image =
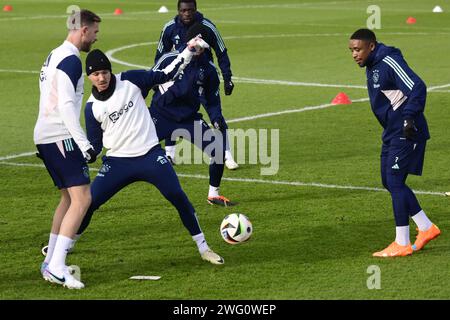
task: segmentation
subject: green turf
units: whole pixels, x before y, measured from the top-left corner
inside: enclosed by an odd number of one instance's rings
[[[201,260],[194,243],[180,222],[176,212],[151,184],[137,183],[123,190],[97,212],[89,228],[68,259],[68,263],[80,265],[86,288],[80,291],[70,291],[43,281],[39,273],[41,246],[46,243],[54,209],[60,197],[46,171],[34,155],[0,161],[0,299],[450,299],[448,216],[450,212],[449,199],[438,195],[417,195],[424,209],[444,233],[419,253],[400,259],[378,260],[371,257],[371,253],[386,246],[394,238],[394,225],[389,194],[385,192],[223,180],[222,191],[226,196],[241,203],[234,209],[215,208],[206,205],[207,179],[189,177],[193,175],[208,176],[208,165],[184,165],[175,167],[183,187],[197,211],[202,228],[211,247],[225,257],[225,266],[213,266]],[[199,0],[199,9],[218,26],[228,48],[234,77],[300,82],[364,86],[364,72],[351,60],[346,40],[355,29],[365,26],[369,1],[269,1]],[[280,169],[274,176],[260,176],[261,165],[244,164],[235,172],[225,171],[225,178],[257,179],[270,181],[381,188],[379,175],[380,129],[366,102],[232,123],[230,128],[253,129],[280,129]],[[0,126],[2,130],[0,157],[34,151],[33,130],[38,111],[38,72],[49,51],[60,44],[65,36],[65,11],[71,1],[12,1],[13,12],[0,12]],[[381,42],[399,47],[410,65],[430,87],[450,84],[450,47],[449,4],[445,1],[395,0],[377,2],[382,11],[382,29],[376,33]],[[134,65],[151,66],[161,28],[175,13],[175,1],[101,1],[76,1],[97,13],[103,18],[96,47],[105,51],[135,44],[143,44],[115,53],[115,58]],[[341,90],[354,99],[367,98],[366,89],[359,89],[244,83],[237,80],[233,96],[222,96],[224,114],[229,119],[326,104]],[[441,192],[450,191],[448,125],[449,87],[428,94],[426,112],[432,138],[428,143],[423,177],[409,177],[409,183],[414,190]],[[224,216],[233,211],[245,213],[253,221],[254,233],[248,243],[232,246],[222,241],[218,228]],[[369,290],[366,284],[371,264],[381,268],[381,290]],[[163,276],[160,281],[134,282],[127,278],[139,274]],[[131,68],[114,62],[113,71],[118,72]],[[434,5],[441,5],[445,12],[437,15],[431,12]],[[160,5],[169,6],[170,14],[157,14]],[[409,15],[418,18],[415,26],[404,23]],[[125,12],[120,17],[112,14],[118,6]],[[85,100],[90,89],[86,78]],[[411,224],[411,241],[416,232]],[[99,168],[99,161],[91,167]]]

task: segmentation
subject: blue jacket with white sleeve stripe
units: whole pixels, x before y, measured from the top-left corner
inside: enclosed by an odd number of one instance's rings
[[[413,72],[404,59],[400,50],[394,47],[390,47],[378,42],[374,50],[369,56],[366,62],[366,71],[368,91],[372,110],[381,125],[384,129],[382,139],[384,143],[389,143],[392,138],[403,138],[403,127],[405,119],[413,119],[418,132],[413,141],[424,141],[430,138],[427,122],[424,115],[424,111],[426,100],[427,89],[425,84],[419,76]]]
[[[177,15],[165,25],[161,33],[155,57],[155,64],[161,58],[163,54],[176,50],[181,50],[190,39],[186,39],[186,34],[189,26],[184,25]],[[210,31],[212,42],[208,44],[214,49],[218,60],[218,64],[222,73],[224,81],[230,81],[232,76],[231,66],[230,61],[225,44],[219,32],[214,24],[210,20],[206,18],[199,12],[197,12],[194,17],[194,22],[200,22]],[[211,61],[214,61],[211,50],[207,49],[205,53]]]

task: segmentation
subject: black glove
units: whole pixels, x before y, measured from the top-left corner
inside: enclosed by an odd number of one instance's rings
[[[97,154],[93,148],[91,148],[86,151],[86,153],[85,158],[87,163],[94,163],[96,161],[97,155]]]
[[[225,95],[231,95],[234,88],[234,83],[230,80],[226,81],[224,81],[224,89]]]
[[[416,127],[413,119],[404,119],[403,131],[404,137],[408,139],[412,139],[417,135],[417,131],[418,131]]]
[[[222,116],[217,118],[212,122],[212,123],[215,129],[222,131],[226,129],[227,129],[227,125],[224,118]]]

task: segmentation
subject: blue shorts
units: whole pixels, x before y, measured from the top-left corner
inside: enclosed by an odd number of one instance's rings
[[[89,168],[79,148],[73,139],[66,139],[55,143],[45,144],[40,144],[36,145],[39,153],[39,157],[43,160],[44,164],[52,179],[55,185],[60,189],[89,184],[90,183]]]
[[[422,175],[425,153],[426,141],[417,142],[398,137],[391,140],[390,144],[382,144],[381,161],[381,165],[387,174],[399,174],[403,175],[405,174]]]

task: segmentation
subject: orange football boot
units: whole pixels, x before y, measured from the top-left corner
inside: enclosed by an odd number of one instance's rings
[[[217,196],[215,197],[208,197],[207,202],[212,205],[217,205],[226,207],[238,205],[236,204],[238,203],[232,202],[230,200],[223,196]]]
[[[438,237],[441,233],[439,228],[434,224],[432,224],[432,225],[429,229],[425,231],[421,231],[417,229],[418,233],[417,237],[416,235],[416,240],[413,246],[412,247],[414,251],[418,251],[422,249],[428,242]]]
[[[373,253],[374,258],[375,257],[383,257],[383,258],[387,257],[391,257],[404,256],[410,255],[414,252],[410,243],[408,245],[404,246],[399,245],[399,244],[394,241],[388,247],[381,251]]]

